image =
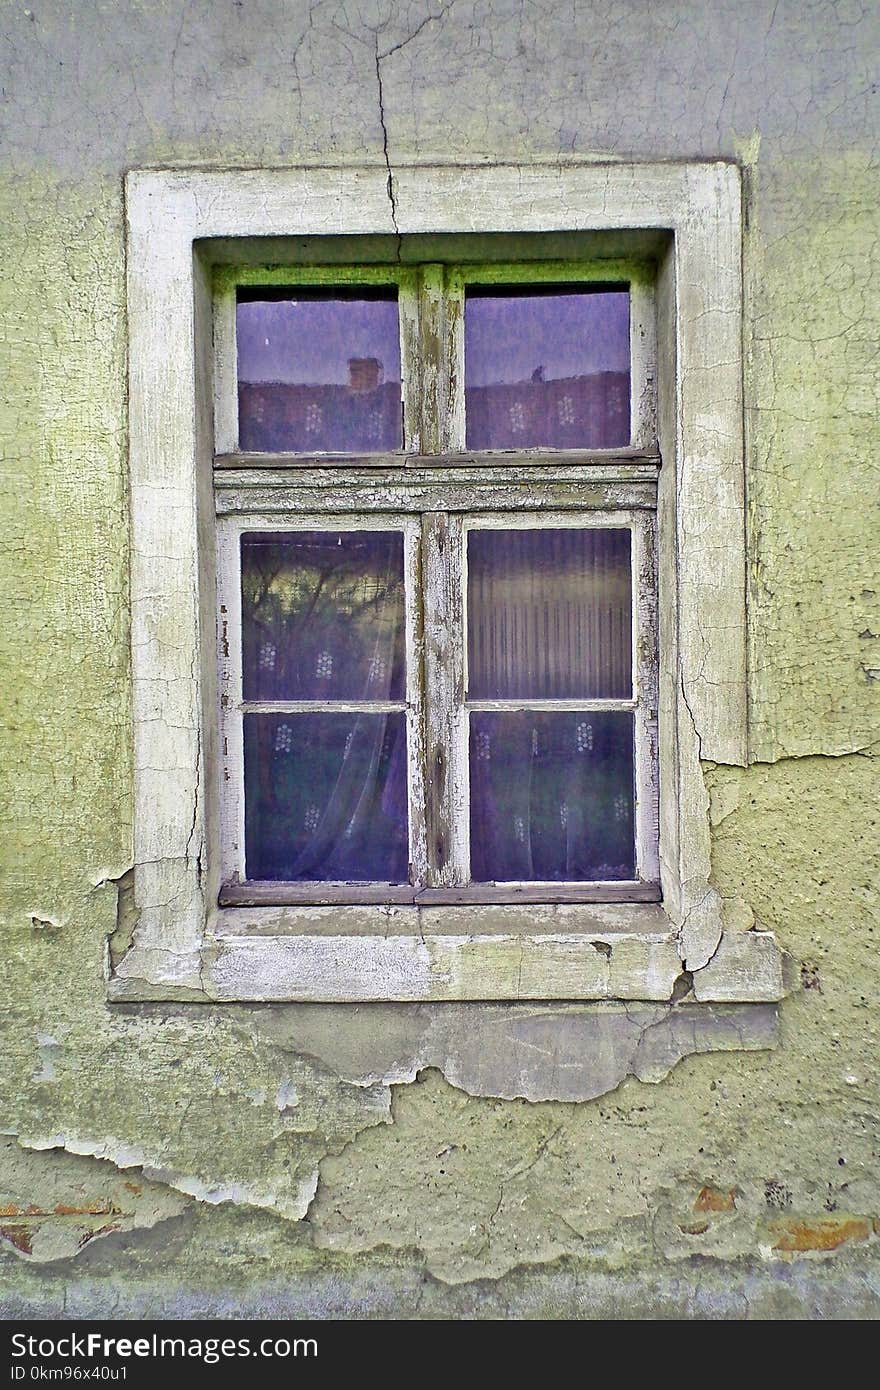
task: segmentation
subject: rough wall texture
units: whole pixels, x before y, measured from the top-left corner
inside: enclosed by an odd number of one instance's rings
[[[852,0],[607,0],[450,0],[445,5],[289,0],[131,0],[94,7],[63,0],[2,5],[3,420],[3,716],[5,720],[0,1131],[0,1306],[8,1313],[304,1311],[386,1316],[871,1316],[880,1310],[877,1049],[877,709],[880,669],[877,554],[877,7]],[[705,767],[714,823],[714,877],[723,896],[742,899],[799,963],[801,988],[781,1005],[778,1036],[769,1012],[651,1008],[199,1008],[105,1004],[102,953],[117,912],[114,880],[131,863],[122,171],[146,164],[260,165],[386,159],[390,162],[737,156],[746,168],[745,272],[750,580],[750,768]]]

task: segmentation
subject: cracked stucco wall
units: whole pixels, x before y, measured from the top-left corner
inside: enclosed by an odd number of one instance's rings
[[[877,9],[851,0],[476,2],[136,0],[93,8],[66,0],[0,7],[3,418],[3,784],[0,1105],[0,1305],[6,1312],[329,1312],[383,1316],[876,1315],[878,1310],[878,861],[876,748],[880,625],[877,551]],[[775,1010],[690,1006],[206,1008],[106,1005],[101,959],[131,851],[122,174],[128,166],[375,162],[698,157],[739,157],[746,171],[745,276],[751,767],[704,767],[713,816],[713,878],[733,917],[770,926],[797,963],[800,987]]]

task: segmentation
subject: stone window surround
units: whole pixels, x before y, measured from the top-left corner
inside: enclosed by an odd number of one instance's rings
[[[772,934],[724,924],[721,899],[711,883],[709,810],[700,761],[744,765],[747,757],[746,622],[742,386],[741,189],[737,166],[716,162],[396,168],[393,181],[383,166],[216,172],[180,170],[133,171],[126,177],[132,643],[135,780],[134,865],[120,899],[120,927],[106,962],[110,1000],[667,1000],[689,994],[699,1002],[776,1001],[784,995],[783,958]],[[420,907],[276,909],[217,908],[217,756],[212,397],[212,260],[257,253],[258,239],[393,235],[482,233],[549,234],[559,231],[604,237],[606,246],[643,231],[664,238],[657,279],[659,437],[663,462],[659,485],[661,860],[662,903],[559,905],[552,907]]]

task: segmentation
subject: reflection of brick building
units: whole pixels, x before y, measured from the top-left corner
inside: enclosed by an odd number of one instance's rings
[[[259,452],[379,452],[401,448],[401,403],[399,382],[388,382],[368,390],[359,390],[348,385],[321,385],[267,382],[263,383],[239,383],[240,447]]]
[[[572,448],[583,447],[600,448],[626,446],[630,437],[629,373],[603,372],[587,376],[577,376],[545,381],[537,376],[528,381],[468,388],[466,395],[467,448],[522,448],[537,447]]]
[[[279,382],[239,383],[240,447],[260,452],[382,452],[401,448],[401,403],[399,382],[378,382],[379,372],[368,370],[373,359],[355,359],[349,364],[350,379],[347,385],[296,384]],[[539,379],[467,389],[467,448],[612,448],[630,443],[629,374],[606,372],[546,381]]]

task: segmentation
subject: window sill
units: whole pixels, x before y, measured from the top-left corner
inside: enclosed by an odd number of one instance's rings
[[[136,941],[109,971],[108,994],[114,1002],[188,998],[205,1002],[344,1002],[559,1001],[675,1001],[688,995],[700,1002],[775,1002],[786,994],[784,959],[771,932],[722,932],[714,952],[703,968],[689,973],[682,957],[682,936],[659,903],[598,904],[427,906],[417,904],[224,908],[211,913],[200,952],[157,951]]]
[[[223,884],[219,896],[220,907],[316,907],[346,905],[381,907],[402,904],[426,907],[473,905],[490,906],[532,904],[539,912],[545,905],[660,902],[662,896],[660,884],[630,880],[626,881],[578,884],[499,882],[476,883],[461,887],[415,887],[405,884],[374,885],[367,883],[286,883],[270,881]]]

